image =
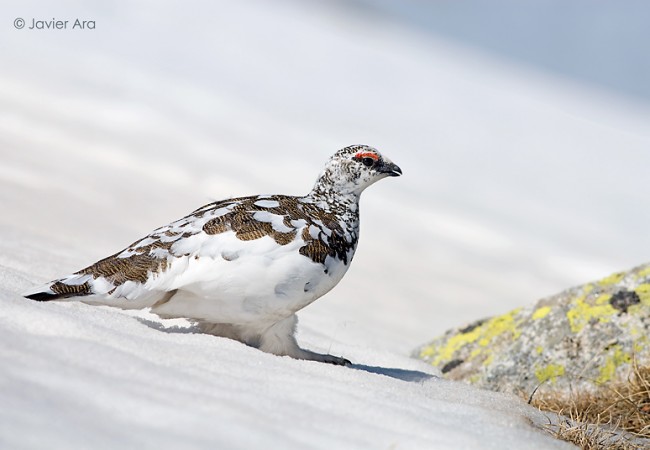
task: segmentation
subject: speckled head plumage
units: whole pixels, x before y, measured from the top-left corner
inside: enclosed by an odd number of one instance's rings
[[[388,176],[399,176],[403,173],[400,168],[374,148],[366,145],[352,145],[337,151],[327,162],[314,187],[313,192],[317,195],[324,195],[341,194],[345,195],[350,194],[360,195],[363,190],[372,184]]]

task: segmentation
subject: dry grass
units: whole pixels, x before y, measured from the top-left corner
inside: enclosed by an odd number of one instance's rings
[[[542,410],[558,413],[565,417],[560,423],[549,428],[557,438],[571,442],[585,450],[632,450],[650,448],[649,442],[643,442],[639,439],[650,439],[650,367],[639,367],[634,363],[632,372],[626,381],[604,386],[593,392],[574,393],[568,396],[558,396],[551,393],[532,396],[530,403]]]
[[[626,437],[622,437],[614,431],[606,430],[599,426],[572,422],[567,420],[562,422],[551,430],[556,438],[569,442],[577,446],[583,450],[638,450],[647,449],[647,444],[636,443]]]

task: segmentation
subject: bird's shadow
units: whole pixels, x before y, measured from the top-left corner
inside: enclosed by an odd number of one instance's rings
[[[413,370],[372,366],[357,364],[352,364],[346,367],[351,369],[364,371],[369,373],[381,375],[408,382],[413,382],[417,383],[426,381],[431,379],[438,378],[437,376],[424,372]]]
[[[167,326],[163,323],[148,319],[140,317],[135,317],[136,320],[145,325],[155,330],[167,333],[192,334],[202,334],[200,329],[199,329],[198,325],[192,324],[188,326],[179,326],[175,325],[171,326]]]
[[[422,382],[439,377],[422,371],[364,365],[360,364],[349,364],[347,368],[384,376],[408,382]],[[197,325],[183,326],[167,326],[160,322],[140,317],[134,317],[141,323],[151,328],[162,332],[169,333],[192,334],[194,333],[203,334]]]

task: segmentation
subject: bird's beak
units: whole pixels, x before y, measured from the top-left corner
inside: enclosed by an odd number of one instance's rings
[[[379,172],[387,174],[389,176],[398,176],[402,175],[402,171],[400,167],[393,163],[388,162],[384,162],[380,168],[379,167]]]

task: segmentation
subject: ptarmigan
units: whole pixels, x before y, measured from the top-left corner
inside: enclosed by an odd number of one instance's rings
[[[181,219],[159,228],[121,251],[73,274],[64,277],[23,295],[35,301],[78,300],[88,304],[113,306],[128,309],[151,308],[152,312],[164,318],[188,318],[194,320],[203,332],[234,339],[273,354],[337,364],[349,364],[348,360],[330,355],[312,352],[299,347],[294,336],[297,320],[295,313],[328,292],[342,279],[352,260],[359,237],[359,196],[364,189],[382,178],[401,175],[401,169],[373,148],[365,145],[353,145],[338,151],[329,160],[310,193],[303,197],[269,195],[235,198],[207,204]]]

